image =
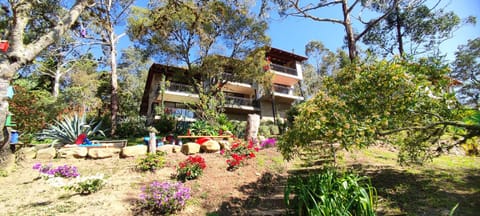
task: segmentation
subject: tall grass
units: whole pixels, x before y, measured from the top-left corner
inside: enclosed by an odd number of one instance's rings
[[[294,176],[289,178],[285,190],[284,198],[287,206],[296,215],[323,215],[327,216],[334,215],[344,216],[351,215],[375,215],[376,191],[367,177],[361,177],[352,173],[340,173],[332,168],[328,168],[317,174],[311,174],[307,176]],[[293,200],[289,200],[291,194],[295,195]]]

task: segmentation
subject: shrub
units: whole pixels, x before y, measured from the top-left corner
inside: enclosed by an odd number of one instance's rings
[[[230,159],[227,159],[228,168],[226,169],[230,170],[234,170],[243,165],[246,159],[253,158],[255,157],[255,152],[258,152],[258,148],[254,146],[253,142],[249,141],[248,145],[244,143],[239,140],[235,140],[237,141],[234,141],[230,150],[225,152],[224,153],[226,157],[230,157]]]
[[[71,190],[81,194],[84,195],[90,194],[98,191],[102,188],[103,188],[106,183],[106,181],[104,178],[103,174],[98,174],[94,176],[81,177],[77,177],[74,181],[67,183],[65,186],[61,187],[67,190]]]
[[[143,158],[139,158],[137,162],[137,169],[141,170],[142,171],[152,171],[152,172],[159,168],[163,167],[165,163],[165,157],[166,153],[162,151],[159,151],[155,153],[149,153]]]
[[[190,131],[192,135],[204,135],[211,136],[218,135],[218,131],[211,125],[207,122],[202,120],[198,120],[196,121],[190,125]]]
[[[306,177],[295,176],[288,178],[285,190],[284,198],[288,208],[294,210],[296,215],[375,215],[374,209],[376,198],[376,191],[371,185],[367,178],[350,173],[339,174],[335,169],[330,168],[324,170],[318,174],[312,174]],[[294,202],[290,202],[290,194],[295,194]]]
[[[57,140],[61,143],[74,143],[78,136],[83,133],[87,135],[87,137],[93,136],[97,133],[104,135],[103,131],[100,130],[101,122],[97,123],[93,120],[88,123],[87,124],[86,117],[84,114],[80,116],[77,113],[73,116],[64,116],[62,121],[54,121],[54,124],[49,125],[49,128],[42,131],[39,136],[43,138],[48,138]]]
[[[137,137],[142,137],[148,134],[148,129],[145,124],[147,119],[143,116],[137,116],[135,117],[127,117],[120,121],[117,125],[116,136],[117,134],[120,138]]]
[[[55,168],[52,168],[52,165],[42,165],[41,163],[37,163],[32,167],[34,170],[38,170],[40,174],[46,176],[47,178],[52,177],[73,178],[78,177],[79,175],[77,167],[68,165],[59,166]]]
[[[142,187],[142,192],[140,195],[140,204],[142,209],[149,210],[155,213],[160,214],[170,214],[182,209],[185,205],[185,203],[190,197],[190,189],[186,187],[180,182],[176,183],[162,182],[162,183],[155,181],[150,184]]]
[[[203,171],[206,167],[206,165],[204,159],[200,156],[190,156],[184,161],[180,162],[178,167],[177,170],[177,179],[181,181],[190,180],[194,179],[202,175]]]

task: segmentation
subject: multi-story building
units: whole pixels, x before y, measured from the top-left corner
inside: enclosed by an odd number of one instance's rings
[[[226,80],[233,80],[228,82],[223,86],[223,90],[225,97],[225,112],[230,119],[242,120],[246,120],[248,114],[255,113],[260,115],[262,120],[270,120],[274,121],[278,118],[286,118],[286,112],[296,100],[303,100],[303,97],[295,94],[295,88],[299,82],[303,79],[302,72],[302,64],[307,58],[293,53],[274,48],[270,48],[266,55],[270,63],[268,68],[273,74],[271,91],[267,91],[257,83],[250,81],[244,81],[227,78],[234,75],[226,71],[223,75]],[[162,97],[160,93],[161,89],[161,84],[163,75],[170,83],[167,89],[164,89],[163,100],[165,108],[174,115],[189,120],[195,119],[194,113],[188,110],[185,104],[187,102],[195,102],[199,100],[199,95],[193,92],[193,87],[186,84],[186,71],[181,68],[174,67],[157,64],[153,64],[149,70],[147,81],[142,101],[140,113],[150,118],[154,117],[155,107],[160,105]]]

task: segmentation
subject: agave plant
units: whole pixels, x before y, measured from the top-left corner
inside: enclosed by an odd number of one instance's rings
[[[69,143],[74,143],[78,136],[83,133],[89,137],[97,133],[99,133],[104,136],[106,135],[100,130],[101,122],[96,123],[96,122],[92,120],[87,124],[86,117],[83,113],[80,117],[76,112],[73,116],[64,116],[62,121],[54,121],[54,124],[50,124],[48,128],[42,131],[39,135],[43,138],[48,138],[58,140],[59,142],[64,144]]]

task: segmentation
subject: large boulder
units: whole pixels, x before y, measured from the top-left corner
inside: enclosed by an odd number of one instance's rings
[[[69,148],[62,148],[58,150],[58,157],[61,158],[71,159],[74,158],[84,158],[86,157],[88,153],[88,149],[85,147],[73,147]]]
[[[121,156],[124,157],[136,157],[146,155],[147,151],[147,146],[145,145],[137,145],[133,146],[129,146],[122,148]]]
[[[187,155],[195,154],[200,152],[200,145],[196,143],[190,142],[183,144],[181,148],[181,152]]]
[[[205,142],[201,145],[201,147],[202,151],[210,153],[215,152],[216,152],[220,151],[221,147],[219,143],[220,142],[218,142],[214,140],[210,140]]]
[[[36,159],[49,160],[55,158],[56,154],[56,152],[55,148],[51,147],[50,148],[40,149],[38,150],[36,155]]]
[[[17,152],[18,155],[24,159],[34,159],[36,156],[37,152],[36,148],[32,147],[28,147],[24,148],[20,148]]]
[[[115,148],[89,148],[88,153],[88,157],[92,158],[93,159],[99,159],[110,158],[116,156],[120,153],[121,149]]]

